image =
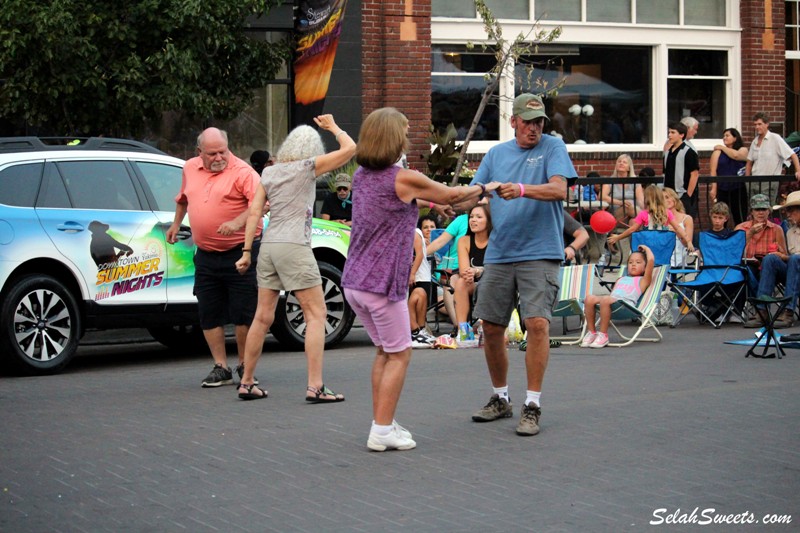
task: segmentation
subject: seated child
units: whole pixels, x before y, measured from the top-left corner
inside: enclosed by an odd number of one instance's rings
[[[614,244],[620,240],[626,238],[631,234],[641,228],[656,229],[665,229],[668,225],[675,232],[680,241],[686,248],[689,253],[694,251],[692,239],[676,221],[673,212],[666,207],[662,191],[655,185],[649,185],[644,192],[646,209],[640,211],[635,219],[631,220],[629,228],[617,235],[612,235],[608,237],[608,244]]]
[[[730,217],[730,211],[728,205],[724,202],[716,202],[712,207],[710,211],[710,216],[712,224],[711,233],[724,238],[729,236],[732,232],[732,230],[728,228],[727,224]]]
[[[610,295],[586,295],[584,310],[588,330],[581,343],[580,347],[602,348],[608,345],[609,341],[607,334],[612,314],[612,304],[618,300],[623,300],[635,306],[640,298],[652,281],[652,274],[654,266],[654,258],[651,249],[644,245],[640,245],[637,251],[631,253],[628,259],[627,268],[627,275],[619,277]],[[596,308],[599,304],[600,310],[600,321],[598,328],[596,324]]]

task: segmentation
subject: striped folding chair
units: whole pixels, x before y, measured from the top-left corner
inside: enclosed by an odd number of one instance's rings
[[[560,316],[563,320],[563,336],[550,338],[559,341],[563,344],[578,344],[584,336],[586,329],[586,323],[583,310],[585,297],[592,292],[594,280],[594,264],[562,266],[560,271],[561,285],[558,300],[553,309],[552,316]],[[567,319],[573,316],[580,317],[580,332],[578,336],[566,336],[569,331],[567,324]]]
[[[615,302],[612,306],[612,317],[611,326],[623,340],[622,342],[610,342],[609,346],[626,346],[636,341],[659,342],[662,336],[655,323],[654,316],[662,293],[666,287],[669,270],[669,265],[664,266],[656,266],[653,271],[651,284],[641,296],[635,307],[621,300]],[[639,326],[635,333],[630,337],[623,335],[615,322],[619,322],[636,318],[639,322]],[[654,331],[656,337],[642,337],[641,335],[644,331],[650,329]],[[625,275],[624,268],[620,275]]]

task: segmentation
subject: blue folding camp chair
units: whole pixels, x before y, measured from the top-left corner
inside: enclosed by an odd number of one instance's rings
[[[735,303],[746,290],[746,269],[742,261],[746,240],[745,232],[739,230],[724,238],[709,232],[700,233],[699,247],[703,258],[703,263],[697,271],[697,275],[693,280],[674,283],[673,287],[685,301],[689,308],[701,321],[705,320],[716,328],[720,327],[732,313],[744,321],[743,311],[737,309]],[[686,315],[681,315],[674,325],[678,325]],[[721,312],[709,312],[713,309]]]
[[[631,251],[638,250],[638,246],[643,244],[649,247],[654,255],[655,265],[670,265],[671,258],[676,245],[676,233],[665,230],[643,230],[632,233],[631,238]]]

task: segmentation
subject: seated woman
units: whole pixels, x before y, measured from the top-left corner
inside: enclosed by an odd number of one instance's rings
[[[674,189],[666,187],[663,190],[663,195],[665,206],[673,213],[675,223],[682,228],[688,239],[692,238],[694,234],[693,220],[691,216],[686,213],[682,202]],[[675,267],[681,267],[685,266],[689,257],[689,252],[680,239],[676,234],[676,239],[675,248],[670,262],[670,266]]]
[[[409,293],[408,304],[412,341],[412,348],[431,348],[437,339],[426,330],[426,318],[431,289],[431,266],[427,252],[427,246],[430,242],[431,231],[437,227],[434,217],[426,215],[419,218],[415,231],[414,248],[414,255],[409,282]]]
[[[468,229],[467,234],[458,240],[457,247],[459,259],[459,276],[454,285],[455,291],[454,295],[457,321],[459,325],[459,331],[463,331],[469,327],[468,318],[472,296],[475,290],[475,286],[483,272],[483,265],[484,255],[492,228],[490,210],[488,204],[480,204],[475,206],[470,210],[468,218]]]
[[[632,183],[630,184],[611,184],[603,185],[600,199],[609,205],[609,210],[615,217],[621,226],[628,224],[631,219],[635,217],[637,212],[644,209],[644,198],[642,185]],[[610,177],[615,178],[636,177],[631,157],[627,154],[621,154],[616,161],[614,170]]]

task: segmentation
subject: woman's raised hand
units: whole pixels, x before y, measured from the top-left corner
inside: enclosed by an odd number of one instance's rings
[[[332,131],[335,129],[339,129],[335,122],[332,114],[323,114],[325,115],[320,115],[314,118],[315,123],[321,128],[327,131]]]

